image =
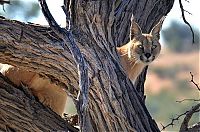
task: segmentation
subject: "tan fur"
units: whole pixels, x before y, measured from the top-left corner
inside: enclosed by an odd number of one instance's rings
[[[36,96],[39,100],[41,102],[46,106],[50,107],[52,110],[61,116],[63,115],[64,110],[67,98],[67,96],[64,90],[60,87],[50,81],[50,79],[40,77],[39,74],[21,69],[20,69],[16,67],[8,66],[4,66],[4,72],[2,69],[3,74],[11,80],[14,84],[18,86],[22,83],[28,86],[32,92],[34,96]]]
[[[161,46],[159,42],[159,34],[164,18],[162,18],[158,24],[153,28],[150,34],[142,34],[141,30],[137,23],[134,23],[136,22],[132,20],[132,22],[130,32],[130,42],[121,47],[118,47],[117,49],[118,53],[120,56],[120,60],[123,67],[126,73],[133,82],[137,79],[138,75],[141,73],[145,66],[149,65],[152,62],[157,58],[160,53],[161,47]]]
[[[121,63],[126,73],[129,77],[132,80],[136,80],[137,76],[141,73],[142,69],[146,66],[144,64],[140,63],[138,63],[134,60],[129,59],[128,54],[128,50],[129,44],[128,44],[124,45],[124,46],[117,49],[119,54],[120,54],[120,57]]]

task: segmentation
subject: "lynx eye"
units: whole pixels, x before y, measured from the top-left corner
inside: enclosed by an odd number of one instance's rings
[[[152,49],[155,49],[157,46],[156,45],[152,45]]]
[[[138,45],[138,48],[143,49],[143,46],[142,45]]]

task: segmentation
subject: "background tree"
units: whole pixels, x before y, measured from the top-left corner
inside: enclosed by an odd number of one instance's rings
[[[172,21],[172,22],[169,28],[162,30],[164,41],[165,39],[166,44],[172,51],[181,52],[187,51],[188,52],[195,49],[195,50],[199,50],[199,36],[200,32],[196,28],[192,28],[194,29],[195,41],[193,42],[195,42],[193,46],[191,46],[192,41],[191,43],[192,38],[191,33],[187,25],[181,23],[175,22],[177,21]],[[192,47],[195,46],[196,48]]]

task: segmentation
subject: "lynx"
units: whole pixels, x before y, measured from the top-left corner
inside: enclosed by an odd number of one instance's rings
[[[46,106],[50,108],[59,115],[62,116],[63,116],[64,110],[66,103],[67,99],[67,95],[63,88],[62,88],[54,83],[52,83],[50,79],[41,77],[39,74],[25,70],[5,64],[0,64],[1,69],[0,72],[4,75],[12,82],[16,85],[19,86],[22,84],[27,86],[33,94],[34,96],[38,98],[41,103]]]
[[[120,60],[123,67],[126,73],[130,79],[134,82],[136,82],[135,81],[144,68],[144,67],[148,65],[156,59],[160,53],[161,47],[160,43],[159,42],[160,35],[159,33],[161,29],[163,21],[164,21],[164,16],[159,22],[157,25],[155,25],[149,34],[143,34],[138,24],[132,18],[131,22],[130,35],[130,40],[128,43],[121,47],[118,47],[117,50],[120,56]]]

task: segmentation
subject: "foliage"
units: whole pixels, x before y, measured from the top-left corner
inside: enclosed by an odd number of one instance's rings
[[[198,47],[195,47],[195,48],[191,46],[192,36],[188,26],[184,24],[176,22],[177,21],[172,21],[169,28],[163,30],[162,32],[164,40],[169,48],[174,51],[180,52],[189,51],[196,49],[198,49],[200,37],[199,39],[199,36],[200,33],[197,28],[193,28],[195,35],[195,45],[193,45]]]

